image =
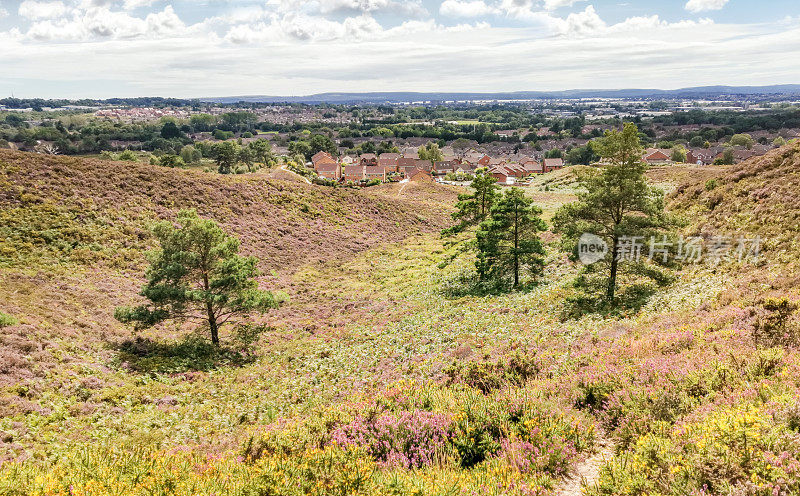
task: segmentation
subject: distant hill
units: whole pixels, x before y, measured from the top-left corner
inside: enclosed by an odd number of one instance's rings
[[[323,93],[304,96],[272,96],[260,95],[202,98],[204,102],[225,103],[247,102],[262,103],[368,103],[372,104],[435,101],[516,100],[545,99],[616,98],[674,98],[687,97],[696,98],[738,95],[746,96],[767,95],[800,95],[800,83],[787,85],[755,86],[716,86],[694,87],[671,90],[647,89],[592,89],[553,91],[528,91],[485,93],[475,92],[378,92],[356,93]]]

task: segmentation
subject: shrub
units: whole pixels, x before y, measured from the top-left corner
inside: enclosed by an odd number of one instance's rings
[[[753,332],[753,337],[756,343],[768,346],[793,345],[798,343],[798,328],[790,319],[799,306],[785,298],[770,298],[754,309],[755,315],[755,320]]]
[[[512,385],[521,386],[529,379],[537,376],[541,368],[535,356],[528,355],[517,352],[506,358],[500,359],[495,362],[477,362],[473,361],[464,363],[456,362],[444,370],[449,384],[462,383],[486,393],[499,389],[505,385]]]
[[[123,150],[117,157],[118,160],[125,161],[137,162],[138,160],[136,155],[133,151],[129,150]]]
[[[11,326],[18,324],[18,320],[14,317],[5,313],[0,312],[0,328]]]
[[[372,419],[360,417],[345,425],[339,427],[332,434],[332,442],[339,445],[363,447],[372,458],[385,465],[409,468],[417,468],[430,465],[444,454],[451,436],[451,421],[447,415],[416,410],[411,412],[405,411],[395,414],[384,414]]]

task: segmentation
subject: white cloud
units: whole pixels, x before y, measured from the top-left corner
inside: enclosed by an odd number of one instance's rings
[[[182,34],[186,29],[185,25],[176,14],[171,6],[167,6],[162,11],[149,14],[144,19],[132,16],[128,12],[118,11],[113,11],[107,8],[95,7],[80,11],[74,11],[71,18],[65,17],[58,19],[46,19],[33,22],[26,34],[29,38],[39,41],[45,41],[50,40],[59,42],[72,41],[83,41],[95,39],[131,39],[143,37],[160,38],[175,36]]]
[[[570,7],[577,3],[586,1],[588,0],[544,0],[544,7],[548,10],[553,10],[564,7]]]
[[[562,24],[560,29],[562,34],[583,36],[597,33],[606,29],[607,25],[599,16],[596,12],[593,6],[589,5],[581,12],[569,14]]]
[[[40,18],[0,33],[0,93],[33,96],[109,97],[113,96],[158,95],[186,97],[245,94],[306,94],[324,91],[438,90],[461,91],[497,91],[599,87],[676,87],[709,84],[789,83],[800,77],[795,61],[800,55],[800,23],[793,21],[753,24],[716,24],[708,19],[668,22],[657,15],[632,17],[615,24],[605,22],[591,5],[563,17],[545,9],[544,0],[481,0],[486,7],[521,22],[506,26],[484,23],[449,25],[446,21],[418,20],[393,16],[393,24],[380,25],[388,2],[359,3],[360,8],[337,10],[335,15],[323,15],[320,2],[272,0],[255,4],[227,0],[226,7],[214,11],[214,16],[189,25],[170,7],[139,14],[124,7],[124,0],[64,0],[68,10],[59,18]],[[451,5],[460,8],[477,0],[452,0]]]
[[[696,13],[705,11],[718,10],[722,9],[728,2],[730,0],[689,0],[685,5],[685,9],[691,12]]]
[[[36,20],[41,19],[47,19],[58,18],[67,13],[67,7],[60,1],[43,2],[31,0],[25,0],[20,5],[18,9],[18,14],[23,18]]]
[[[499,12],[495,7],[487,5],[483,0],[445,0],[440,6],[439,11],[443,16],[470,18],[496,14]]]

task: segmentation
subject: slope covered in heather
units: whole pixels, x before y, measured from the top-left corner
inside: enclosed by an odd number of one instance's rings
[[[19,233],[13,256],[5,255],[0,295],[21,323],[2,329],[6,360],[0,424],[3,457],[15,462],[0,465],[0,494],[39,493],[220,494],[401,494],[574,495],[576,484],[563,482],[576,467],[601,464],[585,491],[590,495],[794,494],[800,491],[800,328],[793,307],[800,299],[791,251],[768,243],[762,261],[688,265],[638,313],[612,318],[591,315],[565,321],[562,306],[578,269],[558,249],[555,234],[547,233],[547,265],[542,284],[528,291],[482,297],[455,291],[474,260],[437,235],[455,192],[432,185],[390,185],[359,192],[337,191],[255,177],[228,178],[139,166],[81,162],[15,154],[3,156],[3,216],[27,220],[2,233]],[[142,251],[149,243],[145,223],[191,204],[242,238],[244,250],[260,257],[267,272],[261,285],[289,292],[289,304],[265,317],[274,326],[255,343],[255,355],[247,362],[212,359],[177,329],[165,328],[143,334],[144,341],[120,347],[129,333],[110,319],[110,308],[133,297],[141,281]],[[798,166],[797,144],[735,167],[658,167],[647,172],[651,181],[666,188],[670,211],[688,221],[681,234],[709,238],[720,232],[794,239]],[[575,197],[575,183],[564,173],[538,178],[527,193],[549,213]],[[243,228],[246,223],[280,238],[280,227],[290,225],[287,235],[334,245],[287,254]],[[369,221],[350,220],[341,210],[361,209]],[[263,214],[265,204],[283,218],[281,225]],[[47,203],[48,197],[67,198],[66,207]],[[106,194],[84,182],[113,185]],[[25,169],[27,158],[50,172]],[[80,243],[63,245],[64,232]],[[310,210],[317,197],[327,209]],[[44,241],[26,245],[33,233]],[[347,232],[338,239],[328,238],[339,229]],[[67,199],[73,188],[84,198]],[[594,452],[614,453],[602,460]]]

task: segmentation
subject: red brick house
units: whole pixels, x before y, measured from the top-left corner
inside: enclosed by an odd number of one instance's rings
[[[645,153],[643,160],[649,164],[662,164],[670,162],[670,156],[664,150],[656,149],[648,149]]]
[[[372,166],[364,166],[364,179],[369,180],[374,180],[376,179],[385,182],[386,180],[386,170],[384,166],[378,165]]]
[[[543,168],[544,172],[549,172],[563,168],[564,164],[563,159],[559,158],[546,158],[543,162]]]
[[[322,163],[315,164],[315,170],[318,175],[323,178],[336,181],[340,180],[342,176],[342,169],[341,164],[337,163],[322,162]]]
[[[353,164],[345,166],[344,171],[344,176],[345,180],[350,181],[359,181],[365,178],[365,166],[358,164]]]
[[[374,166],[378,165],[378,156],[373,153],[365,153],[360,156],[360,164],[363,166]]]

